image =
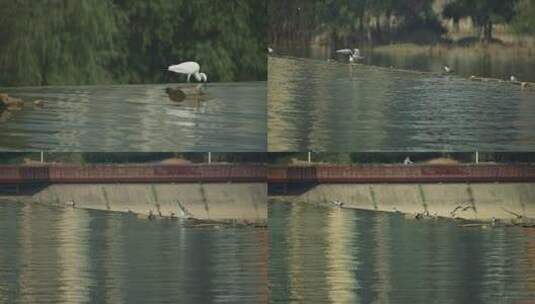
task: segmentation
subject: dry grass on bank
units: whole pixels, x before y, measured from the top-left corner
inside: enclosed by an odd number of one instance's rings
[[[456,160],[448,158],[435,158],[437,159],[433,159],[423,162],[423,164],[432,165],[455,165],[460,164],[460,162]]]
[[[527,57],[535,55],[535,45],[531,44],[503,44],[497,43],[485,44],[480,42],[467,46],[453,45],[444,43],[435,45],[420,45],[409,43],[393,44],[374,47],[373,51],[377,53],[416,56],[420,55],[431,56],[435,56],[439,57],[448,54],[453,54],[457,53],[462,54],[480,54],[482,53],[494,56],[514,56]]]
[[[191,164],[192,162],[188,160],[180,158],[168,158],[170,159],[165,159],[159,162],[162,164],[167,165],[182,165]]]

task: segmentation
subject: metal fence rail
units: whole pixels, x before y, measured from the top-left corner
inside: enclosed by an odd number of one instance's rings
[[[106,183],[145,182],[266,182],[267,170],[264,166],[256,165],[93,165],[90,166],[0,166],[0,183],[6,184],[13,183],[29,183],[36,182],[59,183],[95,183],[102,182]]]
[[[269,169],[268,178],[269,182],[290,183],[294,182],[333,183],[425,183],[448,182],[522,182],[535,181],[535,166],[529,165],[514,165],[500,164],[498,165],[412,165],[408,166],[396,165],[369,165],[347,166],[283,167],[273,167]]]
[[[100,183],[157,182],[267,182],[276,183],[413,183],[462,182],[524,182],[535,181],[535,166],[531,165],[412,165],[408,166],[396,165],[323,166],[280,166],[268,167],[261,165],[108,165],[74,166],[59,165],[51,166],[0,166],[0,184],[35,183]]]

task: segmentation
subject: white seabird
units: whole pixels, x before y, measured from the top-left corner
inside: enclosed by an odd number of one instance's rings
[[[333,200],[335,201],[331,201],[331,202],[334,206],[342,208],[345,203],[338,200]]]
[[[356,48],[352,50],[350,49],[341,49],[336,51],[336,53],[347,55],[349,55],[349,61],[352,63],[356,61],[364,59],[363,55],[362,57],[358,48]]]
[[[455,71],[450,67],[448,65],[444,65],[443,68],[443,70],[447,73],[451,73]]]
[[[207,82],[207,75],[204,73],[200,73],[200,66],[197,62],[193,62],[191,61],[189,62],[185,62],[180,64],[174,65],[168,67],[168,71],[174,72],[179,74],[183,74],[187,75],[187,82],[190,82],[190,79],[192,75],[193,75],[198,82]]]

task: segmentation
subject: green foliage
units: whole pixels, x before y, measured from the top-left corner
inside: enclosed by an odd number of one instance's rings
[[[114,49],[114,40],[117,35],[118,31],[113,14],[113,5],[110,1],[96,0],[72,1],[63,0],[21,1],[0,0],[0,5],[3,17],[0,22],[0,36],[2,44],[0,51],[0,82],[9,85],[44,85],[58,83],[69,84],[107,82],[111,76],[107,69],[116,53]]]
[[[535,33],[535,0],[448,0],[440,17],[432,8],[437,0],[316,0],[270,0],[269,11],[271,29],[270,38],[274,45],[293,43],[305,44],[315,37],[323,37],[328,33],[335,47],[344,47],[348,45],[360,43],[383,44],[395,41],[412,42],[416,43],[438,41],[445,32],[441,22],[441,18],[451,19],[457,23],[463,18],[467,17],[472,19],[474,23],[480,30],[482,40],[488,42],[492,40],[493,24],[512,24],[516,32],[530,34]]]
[[[203,70],[209,75],[211,81],[260,80],[266,79],[266,1],[246,0],[82,0],[17,0],[0,0],[3,15],[0,19],[0,85],[18,85],[90,84],[109,83],[143,83],[176,81],[178,76],[165,72],[167,66],[184,61],[193,60],[200,62]]]
[[[535,0],[521,0],[518,4],[516,10],[516,14],[513,20],[512,24],[513,28],[517,33],[524,34],[535,34]]]
[[[418,25],[424,28],[432,25],[431,30],[440,32],[442,30],[432,9],[433,0],[406,0],[402,1],[392,0],[318,0],[314,1],[304,0],[293,0],[289,1],[277,0],[272,0],[269,7],[270,23],[272,27],[271,38],[275,43],[279,40],[287,40],[290,35],[296,32],[307,33],[305,39],[318,32],[330,32],[335,41],[357,40],[371,42],[380,42],[386,38],[393,39],[407,29]]]
[[[456,0],[446,5],[443,13],[444,17],[452,19],[456,22],[465,17],[470,17],[475,25],[479,26],[483,31],[483,39],[488,42],[492,39],[492,28],[494,24],[498,24],[509,23],[513,18],[515,14],[515,7],[517,0]]]

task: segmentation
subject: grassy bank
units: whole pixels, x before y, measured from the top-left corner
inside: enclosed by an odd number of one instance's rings
[[[377,53],[402,55],[411,56],[417,56],[421,55],[437,57],[441,57],[454,54],[465,55],[476,54],[479,56],[483,53],[495,57],[505,57],[509,58],[518,57],[530,57],[535,55],[535,44],[523,42],[515,43],[496,43],[486,44],[478,42],[467,45],[445,43],[441,43],[433,45],[422,45],[411,43],[403,43],[377,46],[373,48],[373,51]]]

